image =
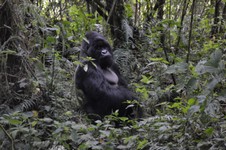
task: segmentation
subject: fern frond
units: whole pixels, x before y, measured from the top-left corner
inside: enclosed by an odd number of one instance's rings
[[[19,105],[19,109],[22,111],[26,111],[34,109],[37,105],[37,104],[36,100],[32,99],[28,100],[25,100]]]

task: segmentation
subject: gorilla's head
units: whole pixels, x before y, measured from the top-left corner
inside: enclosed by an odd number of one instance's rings
[[[110,45],[107,41],[102,35],[97,32],[92,31],[85,34],[86,38],[87,39],[83,40],[82,46],[82,50],[86,55],[87,56],[94,58],[96,63],[97,63],[104,69],[111,66],[113,63],[113,58],[112,49]]]

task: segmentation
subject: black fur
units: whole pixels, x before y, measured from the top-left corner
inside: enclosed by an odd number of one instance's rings
[[[128,90],[126,82],[122,78],[119,71],[118,67],[113,60],[112,48],[106,40],[102,35],[96,32],[88,32],[86,35],[86,40],[83,40],[81,50],[81,56],[84,57],[88,56],[94,58],[95,60],[91,62],[89,61],[83,61],[83,65],[78,67],[76,74],[76,87],[82,90],[86,98],[85,111],[89,114],[95,114],[102,118],[106,115],[112,114],[111,113],[116,110],[119,110],[119,116],[134,117],[133,110],[132,108],[126,108],[129,104],[125,104],[126,100],[135,100],[136,98],[130,90]],[[111,79],[108,79],[104,73],[107,71],[110,75],[113,70],[114,73],[108,77]],[[108,52],[104,51],[107,50]]]

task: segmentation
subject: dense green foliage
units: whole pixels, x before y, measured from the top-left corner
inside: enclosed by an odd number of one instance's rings
[[[169,149],[225,149],[226,145],[226,56],[226,0],[221,0],[140,0],[114,1],[110,0],[102,1],[98,0],[90,1],[75,0],[61,1],[23,0],[14,3],[9,0],[0,3],[0,31],[0,86],[0,149],[48,149],[52,150],[59,149]],[[130,83],[130,87],[139,96],[145,115],[139,120],[130,120],[125,117],[118,117],[117,111],[103,120],[92,124],[81,108],[83,95],[75,88],[74,74],[76,66],[81,64],[78,59],[80,44],[86,31],[100,30],[114,47],[115,60],[119,65],[122,73]],[[113,125],[115,121],[121,122],[121,126],[117,128]]]

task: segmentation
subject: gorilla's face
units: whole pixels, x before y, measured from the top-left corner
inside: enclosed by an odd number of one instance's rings
[[[87,43],[85,44],[88,44],[87,49],[87,55],[90,57],[94,58],[99,65],[104,69],[111,66],[113,63],[113,56],[111,47],[108,42],[107,42],[103,36],[96,32],[92,32],[92,34],[87,34],[86,36],[89,42],[89,44]],[[91,36],[88,36],[89,35]]]

